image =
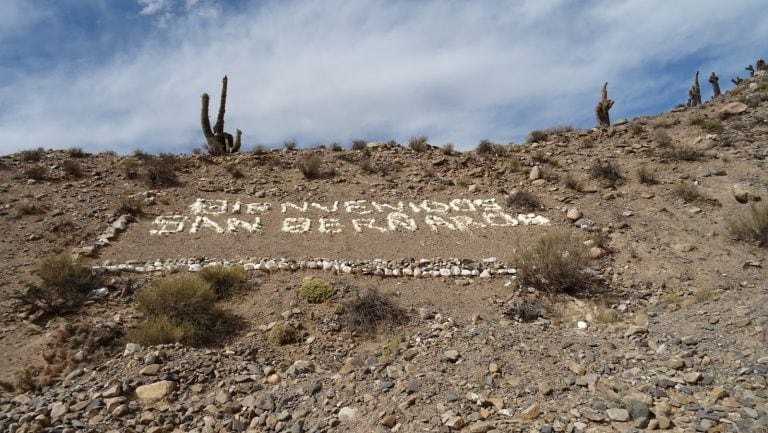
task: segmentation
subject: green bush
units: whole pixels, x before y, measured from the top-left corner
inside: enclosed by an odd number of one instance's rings
[[[37,308],[50,313],[58,313],[76,310],[86,299],[91,290],[98,288],[99,280],[91,268],[85,266],[83,261],[74,259],[68,254],[62,253],[44,257],[37,265],[35,273],[40,280],[40,284],[29,284],[25,291],[16,293],[11,297],[21,306]]]
[[[277,323],[270,331],[268,339],[271,343],[278,345],[283,345],[295,343],[299,340],[299,333],[292,325],[285,323]]]
[[[246,278],[244,269],[239,266],[234,266],[226,267],[222,265],[212,266],[203,268],[199,274],[200,278],[209,284],[211,289],[218,298],[226,297],[234,291],[239,289],[244,285]]]
[[[701,127],[705,132],[712,134],[719,134],[724,131],[724,127],[721,121],[714,119],[709,119],[702,117],[696,117],[690,120],[690,124]]]
[[[335,290],[329,282],[319,278],[314,277],[304,281],[299,289],[299,296],[308,302],[313,304],[317,304],[325,302],[331,298],[335,294]]]
[[[740,240],[750,242],[755,242],[761,247],[768,247],[768,203],[753,204],[750,207],[749,211],[735,217],[729,221],[729,227],[733,235]]]
[[[521,284],[548,292],[578,293],[594,287],[594,279],[583,270],[589,263],[588,250],[578,237],[565,230],[554,230],[543,235],[535,242],[517,254],[516,260],[518,275]]]

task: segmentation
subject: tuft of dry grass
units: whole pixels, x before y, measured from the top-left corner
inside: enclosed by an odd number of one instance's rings
[[[455,153],[454,144],[452,143],[446,143],[441,149],[443,154],[446,155],[452,155]]]
[[[44,149],[41,147],[36,149],[30,150],[25,150],[20,152],[20,157],[21,161],[26,162],[38,162],[42,160],[45,154]]]
[[[672,144],[672,139],[670,135],[666,131],[662,129],[656,129],[654,132],[654,140],[659,147],[670,147]]]
[[[703,197],[698,188],[695,184],[688,182],[680,181],[674,188],[674,193],[679,197],[685,202],[688,203],[694,202],[702,199]]]
[[[575,175],[571,173],[567,173],[564,179],[564,183],[566,187],[572,190],[579,192],[583,192],[585,186],[583,180],[579,178]]]
[[[724,132],[724,127],[721,121],[716,119],[708,119],[704,117],[696,117],[690,120],[690,124],[701,127],[705,132],[712,134],[719,134]]]
[[[144,175],[147,185],[154,188],[159,187],[170,187],[178,185],[179,181],[176,172],[177,163],[174,156],[166,154],[162,154],[155,157],[146,157],[144,160]]]
[[[61,165],[62,169],[66,175],[71,177],[78,178],[82,177],[83,173],[82,167],[77,162],[69,160],[65,160]]]
[[[758,204],[752,203],[748,212],[739,214],[728,221],[730,231],[737,239],[747,242],[754,242],[761,247],[768,247],[768,203],[760,203]]]
[[[417,152],[423,152],[429,150],[430,147],[428,143],[428,137],[421,135],[423,136],[413,137],[409,140],[408,146],[412,149]]]
[[[619,322],[620,316],[618,312],[610,308],[604,304],[598,304],[595,309],[595,322],[603,324],[609,324]]]
[[[686,161],[690,162],[699,160],[703,157],[704,153],[700,150],[685,146],[672,146],[661,153],[660,156],[663,159],[670,161]]]
[[[40,205],[35,203],[26,202],[16,206],[15,213],[14,217],[18,219],[24,216],[35,215],[41,215],[46,213],[47,211],[44,207]]]
[[[72,147],[68,149],[67,148],[67,152],[70,157],[75,158],[84,158],[88,156],[89,156],[89,154],[83,151],[83,149],[79,147]]]
[[[47,168],[41,165],[36,164],[26,168],[22,171],[22,175],[26,178],[34,180],[43,180],[47,178],[48,172]]]
[[[317,179],[323,176],[322,166],[323,162],[319,155],[313,153],[301,156],[298,160],[297,164],[300,171],[306,179]]]
[[[63,253],[46,256],[37,264],[36,275],[40,280],[40,284],[29,284],[25,290],[14,293],[12,297],[16,304],[26,308],[30,307],[54,314],[69,312],[77,309],[86,299],[91,290],[98,288],[99,279],[90,267],[85,266],[84,261],[74,259],[68,254]]]
[[[237,179],[241,179],[245,177],[245,176],[243,172],[238,165],[234,164],[230,164],[226,166],[226,170],[230,175],[232,178]]]
[[[243,287],[246,279],[245,272],[243,268],[239,266],[232,266],[226,267],[222,265],[205,267],[200,271],[199,275],[201,279],[209,284],[211,289],[218,298],[223,298],[228,296],[234,291],[238,290]]]
[[[354,150],[363,150],[367,148],[367,142],[364,140],[354,140],[352,143],[351,149]]]

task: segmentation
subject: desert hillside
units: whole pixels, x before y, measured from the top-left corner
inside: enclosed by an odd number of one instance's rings
[[[560,127],[533,132],[527,144],[481,142],[475,151],[459,152],[418,137],[405,144],[356,142],[353,148],[257,149],[226,155],[85,154],[79,151],[31,150],[0,158],[0,269],[3,316],[0,326],[0,431],[273,432],[584,432],[662,430],[693,432],[768,432],[768,71],[759,71],[732,90],[704,104],[587,130]],[[70,303],[49,295],[74,280],[88,289]],[[189,285],[173,300],[146,299],[165,285]],[[198,294],[216,292],[197,305]]]

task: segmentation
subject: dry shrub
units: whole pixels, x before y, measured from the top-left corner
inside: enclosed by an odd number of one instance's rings
[[[539,299],[535,298],[519,297],[510,303],[503,313],[505,316],[519,322],[531,322],[535,321],[543,314],[544,310]]]
[[[623,177],[617,164],[611,161],[603,161],[597,160],[590,166],[590,174],[592,178],[600,180],[612,187],[619,185],[623,182]]]
[[[530,132],[528,136],[527,135],[526,143],[530,144],[539,142],[543,142],[547,140],[548,136],[548,135],[545,131],[541,130],[535,130]]]
[[[83,149],[79,147],[72,147],[67,150],[68,155],[73,158],[83,158],[89,156],[89,154],[83,151]]]
[[[239,290],[244,285],[246,278],[243,267],[237,266],[226,267],[222,265],[204,267],[199,274],[200,278],[209,284],[211,289],[219,299],[226,297],[234,291]]]
[[[306,179],[317,179],[323,176],[322,167],[322,159],[315,152],[310,154],[301,156],[297,162],[299,169]]]
[[[22,175],[26,178],[36,180],[43,180],[47,178],[48,172],[47,168],[41,165],[36,164],[26,168],[22,171]]]
[[[517,190],[512,192],[507,199],[507,207],[510,208],[519,209],[527,211],[532,211],[540,209],[542,206],[540,199],[535,195],[525,190]]]
[[[241,179],[245,177],[245,176],[242,170],[235,164],[231,164],[227,165],[226,170],[234,179]]]
[[[496,147],[494,143],[487,139],[482,139],[478,145],[475,150],[477,154],[482,155],[494,155]]]
[[[367,142],[364,140],[354,140],[352,143],[351,149],[354,150],[362,150],[367,148]]]
[[[290,324],[286,323],[278,323],[270,330],[268,339],[272,344],[279,345],[293,344],[299,341],[300,337],[298,330]]]
[[[519,157],[515,156],[511,157],[507,165],[508,170],[513,173],[520,173],[526,171],[526,169]]]
[[[262,155],[266,153],[267,151],[264,145],[260,144],[255,144],[251,152],[256,155]]]
[[[690,120],[690,124],[701,127],[705,132],[712,134],[721,134],[724,130],[724,126],[720,120],[713,119],[709,119],[702,117],[696,117]]]
[[[62,162],[61,167],[65,174],[68,176],[76,178],[82,177],[83,173],[82,168],[77,162],[69,160]]]
[[[140,165],[136,159],[132,158],[126,158],[120,164],[122,169],[123,175],[128,179],[136,179],[139,175],[139,167]]]
[[[517,254],[516,261],[519,279],[523,285],[530,286],[543,291],[557,293],[561,292],[570,293],[580,293],[595,287],[595,280],[588,274],[584,272],[584,268],[588,265],[589,261],[587,249],[578,237],[565,230],[556,230],[543,234],[539,239]]]
[[[642,165],[637,168],[636,172],[638,180],[641,184],[645,184],[649,185],[658,183],[656,176],[656,172],[645,165]]]
[[[454,144],[452,143],[446,143],[442,148],[442,153],[446,155],[453,155],[455,152]]]
[[[38,162],[42,160],[45,154],[44,149],[42,147],[32,150],[25,150],[20,152],[20,157],[21,161],[28,162]]]
[[[692,183],[686,182],[679,182],[674,188],[674,193],[681,198],[687,203],[694,202],[702,199],[702,195],[696,185]]]
[[[134,197],[124,197],[121,201],[116,211],[116,214],[121,215],[127,214],[135,217],[143,214],[143,205],[141,199]]]
[[[347,327],[354,332],[370,335],[382,327],[393,328],[407,322],[407,312],[396,304],[389,296],[381,295],[376,289],[368,289],[365,294],[357,296],[355,300],[346,302],[342,305],[342,317]]]
[[[82,261],[73,259],[70,255],[63,253],[45,257],[38,263],[35,273],[40,280],[40,285],[28,284],[25,290],[17,292],[11,296],[17,304],[24,307],[33,307],[52,314],[73,311],[79,307],[86,299],[90,291],[98,288],[99,279],[94,273],[92,269],[84,265]]]
[[[583,192],[584,188],[584,181],[571,173],[567,173],[564,179],[564,183],[566,187],[572,190],[579,192]]]
[[[750,207],[749,211],[736,216],[729,220],[729,227],[731,232],[737,239],[748,242],[754,242],[761,247],[768,247],[768,203],[753,204]]]
[[[335,289],[330,283],[320,278],[315,277],[307,279],[303,282],[299,289],[299,296],[310,303],[315,304],[323,303],[330,299],[335,293]]]
[[[423,136],[413,137],[409,140],[409,147],[417,152],[423,152],[429,150],[430,147],[428,143],[428,137],[421,135]]]
[[[41,215],[47,212],[46,208],[40,205],[33,203],[26,202],[21,204],[16,207],[15,217],[16,219],[20,218],[24,216],[33,215]]]
[[[338,152],[343,151],[343,147],[339,143],[335,142],[332,142],[330,146],[331,151],[336,152]]]
[[[670,135],[666,131],[662,129],[656,129],[654,132],[654,140],[659,147],[668,147],[672,145],[672,139]]]
[[[128,340],[139,344],[147,346],[180,342],[194,341],[195,331],[191,323],[186,321],[173,319],[166,316],[162,316],[152,318],[141,324],[136,328],[128,332],[127,336]]]
[[[174,156],[162,154],[156,157],[147,158],[144,163],[145,175],[145,180],[150,187],[168,187],[175,186],[179,184],[178,178],[176,172],[177,163]]]
[[[287,139],[289,140],[285,140],[283,143],[284,148],[289,151],[292,151],[296,149],[297,145],[296,141],[292,139]]]
[[[595,320],[597,323],[606,324],[615,323],[619,321],[620,317],[619,313],[611,308],[604,304],[596,305],[595,314]]]
[[[670,161],[697,161],[703,157],[703,152],[697,149],[691,147],[683,146],[675,146],[668,149],[661,153],[661,158]]]
[[[138,328],[128,333],[129,340],[136,342],[141,338],[178,342],[191,345],[213,344],[233,333],[238,327],[237,319],[216,306],[216,296],[208,283],[196,276],[184,275],[185,276],[169,277],[154,281],[150,287],[140,291],[137,297],[140,310],[148,316],[148,320]]]

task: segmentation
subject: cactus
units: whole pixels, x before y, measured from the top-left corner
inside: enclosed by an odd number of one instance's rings
[[[699,71],[697,71],[695,75],[694,82],[692,86],[689,91],[689,95],[687,105],[688,107],[692,107],[697,106],[702,104],[701,97],[701,92],[699,84]]]
[[[739,85],[744,81],[743,79],[739,77],[734,77],[736,78],[732,78],[731,81],[734,85],[738,86]]]
[[[595,109],[597,119],[599,126],[604,127],[610,126],[610,122],[609,111],[614,104],[613,100],[608,99],[607,92],[607,87],[608,83],[606,82],[602,88],[601,94],[601,98],[597,105]]]
[[[750,73],[750,77],[754,77],[755,71],[754,67],[752,65],[748,65],[745,69],[746,70]]]
[[[201,125],[203,133],[206,139],[208,152],[213,155],[221,155],[229,153],[236,153],[240,150],[242,133],[238,128],[236,131],[236,137],[234,140],[231,134],[224,132],[224,120],[228,77],[224,76],[222,84],[221,98],[216,123],[212,130],[209,118],[209,103],[210,97],[206,92],[202,96],[201,119]]]
[[[759,59],[756,61],[755,68],[757,71],[764,70],[768,70],[768,66],[765,61],[766,60],[760,59]]]
[[[708,81],[710,82],[713,88],[713,94],[714,94],[713,98],[718,98],[721,94],[721,92],[719,84],[719,79],[715,73],[716,72],[712,72],[710,76]]]

